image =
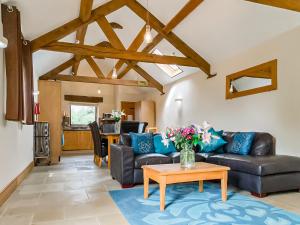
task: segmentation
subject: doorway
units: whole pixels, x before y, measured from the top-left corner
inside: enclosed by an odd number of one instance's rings
[[[126,120],[135,120],[135,104],[137,103],[133,102],[121,101],[121,110],[126,114],[123,119]]]

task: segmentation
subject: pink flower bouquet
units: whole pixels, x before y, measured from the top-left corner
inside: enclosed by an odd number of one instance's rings
[[[162,133],[162,138],[163,138],[162,142],[167,146],[169,144],[169,140],[175,143],[176,148],[180,150],[185,149],[192,149],[194,145],[195,146],[201,141],[209,143],[211,139],[211,135],[212,134],[207,131],[212,127],[206,122],[204,122],[202,126],[194,125],[188,126],[188,127],[173,129],[175,128],[167,128],[165,133]]]

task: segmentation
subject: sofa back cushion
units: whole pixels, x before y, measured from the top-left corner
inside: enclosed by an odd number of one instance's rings
[[[151,133],[129,133],[131,137],[131,147],[132,147],[135,154],[136,155],[145,154],[154,153],[153,134]]]
[[[163,138],[162,140],[162,135],[158,134],[153,137],[154,141],[154,144],[155,152],[160,154],[167,155],[171,153],[176,152],[176,149],[172,141],[169,141],[168,146],[165,146],[163,142],[162,143]]]
[[[227,149],[228,153],[243,155],[247,155],[250,153],[255,134],[254,132],[238,132],[233,136],[233,140],[232,142],[228,144]]]
[[[251,149],[249,154],[253,156],[260,156],[271,155],[275,155],[275,140],[273,136],[271,134],[267,133],[255,132],[255,136],[253,141],[252,144]],[[224,140],[225,140],[229,143],[223,147],[225,153],[229,153],[228,152],[230,145],[230,143],[232,143],[234,136],[237,133],[235,132],[224,132],[223,135]]]
[[[222,138],[223,131],[216,131],[212,128],[210,128],[208,132],[211,134],[211,139],[209,143],[203,141],[199,141],[200,151],[202,153],[207,153],[214,152],[222,148],[222,146],[228,143]]]

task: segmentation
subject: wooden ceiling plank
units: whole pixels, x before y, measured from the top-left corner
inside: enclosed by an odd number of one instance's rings
[[[43,47],[41,49],[52,51],[61,52],[65,52],[74,54],[78,54],[84,56],[92,56],[108,58],[119,59],[123,59],[133,61],[153,63],[166,64],[174,64],[183,66],[196,67],[199,65],[189,58],[173,56],[162,56],[153,54],[123,50],[112,48],[108,48],[98,47],[86,45],[76,44],[64,42],[55,42]]]
[[[135,0],[127,0],[126,3],[127,6],[141,18],[145,21],[147,21],[147,15],[149,15],[149,20],[150,26],[156,30],[158,32],[185,56],[190,58],[197,64],[200,69],[208,75],[210,75],[210,64],[190,47],[177,36],[172,32],[167,33],[164,29],[165,25],[160,21],[153,15],[146,10],[140,3]]]
[[[89,56],[85,58],[88,63],[98,78],[102,79],[106,78],[105,77],[101,70],[95,61],[91,56]]]
[[[68,68],[72,66],[76,61],[74,57],[68,60],[51,70],[39,77],[41,78],[38,79],[42,79],[41,80],[50,78],[52,76],[62,72],[63,71]]]
[[[247,1],[256,3],[270,6],[284,9],[291,10],[293,11],[300,12],[300,1],[298,0],[245,0]]]
[[[91,16],[84,24],[80,18],[73,19],[73,20],[47,33],[31,41],[31,48],[32,52],[34,52],[40,49],[41,47],[58,40],[77,30],[81,27],[89,24],[93,22],[98,18],[101,16],[107,15],[119,9],[125,5],[125,4],[124,0],[112,0],[100,6],[93,10],[92,11]]]
[[[53,76],[50,78],[48,79],[52,80],[67,81],[74,82],[93,83],[102,84],[119,85],[130,86],[149,87],[153,87],[152,84],[143,85],[141,82],[133,80],[129,80],[111,79],[100,79],[95,77],[87,76],[75,76],[58,74],[58,75]]]
[[[94,0],[81,0],[80,10],[79,17],[80,18],[82,22],[86,22],[91,16],[93,1]],[[76,42],[79,42],[80,44],[84,44],[84,41],[87,30],[87,26],[89,25],[84,25],[77,30],[76,35]],[[72,67],[72,75],[77,75],[78,70],[80,63],[80,56],[75,55],[75,57],[77,61]]]
[[[179,24],[192,12],[204,1],[202,0],[189,0],[185,5],[170,21],[163,29],[166,33],[169,33]],[[143,52],[149,52],[164,39],[164,36],[159,33],[153,38],[153,41],[146,46],[142,51]],[[125,71],[129,71],[134,67],[130,66],[130,68],[127,68],[120,73],[118,77],[120,79],[126,75]],[[122,66],[124,62],[121,65],[120,63],[120,67]],[[142,37],[142,43],[143,41],[143,35]],[[140,46],[142,44],[141,42]],[[138,46],[137,50],[139,48]]]

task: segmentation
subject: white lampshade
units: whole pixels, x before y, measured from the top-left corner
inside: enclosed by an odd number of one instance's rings
[[[114,79],[116,79],[118,75],[117,74],[116,68],[115,67],[113,68],[112,77]]]
[[[154,40],[153,39],[151,32],[151,28],[150,25],[146,25],[146,29],[145,33],[144,38],[145,43],[149,44],[150,43]]]

